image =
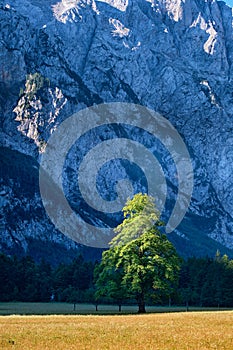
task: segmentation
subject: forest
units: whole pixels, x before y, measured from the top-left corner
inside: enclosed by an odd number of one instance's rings
[[[96,300],[96,289],[94,275],[94,271],[98,268],[99,262],[94,262],[85,261],[81,255],[77,256],[71,263],[67,264],[62,263],[54,267],[45,261],[37,263],[29,256],[18,258],[16,256],[12,257],[0,253],[0,301],[4,302],[11,301],[36,302],[57,302],[80,303],[84,302],[99,303],[118,303],[113,298],[107,297]],[[221,256],[218,251],[215,257],[198,258],[194,257],[182,261],[178,283],[174,286],[170,295],[165,294],[153,299],[149,298],[146,300],[147,304],[166,305],[170,304],[175,305],[184,305],[204,307],[233,307],[233,260],[229,259],[226,255]],[[132,304],[136,301],[126,297],[123,303],[128,304]]]

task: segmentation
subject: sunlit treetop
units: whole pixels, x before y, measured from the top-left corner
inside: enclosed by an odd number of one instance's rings
[[[120,244],[121,245],[125,244],[139,237],[144,233],[149,231],[153,227],[163,226],[163,222],[160,219],[160,212],[156,209],[155,202],[154,198],[146,194],[138,193],[133,198],[128,200],[122,210],[124,217],[124,221],[119,225],[114,230],[117,236],[111,240],[110,246],[112,247]]]

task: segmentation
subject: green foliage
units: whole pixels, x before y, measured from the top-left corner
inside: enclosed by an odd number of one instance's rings
[[[132,200],[129,199],[126,204],[122,209],[124,217],[124,221],[113,230],[118,234],[110,241],[110,246],[113,247],[119,245],[123,245],[137,238],[142,234],[150,230],[153,226],[158,227],[164,224],[159,220],[160,215],[159,211],[155,208],[154,199],[146,194],[139,193],[134,196]]]
[[[166,236],[159,233],[153,227],[150,231],[143,234],[138,238],[127,244],[120,249],[118,257],[117,267],[123,266],[124,272],[123,282],[134,292],[139,293],[144,292],[152,288],[156,290],[164,291],[170,288],[170,282],[172,282],[176,279],[180,261],[172,244],[167,240]]]
[[[52,274],[51,267],[44,262],[42,262],[38,265],[29,257],[24,257],[20,259],[7,257],[1,253],[0,258],[0,268],[1,272],[0,281],[0,301],[10,301],[14,300],[23,301],[49,301],[52,291]]]
[[[22,97],[24,94],[24,89],[22,87],[20,88],[19,97]]]
[[[97,276],[96,281],[97,292],[95,296],[108,295],[116,298],[117,291],[121,296],[121,298],[131,296],[136,299],[139,307],[139,312],[145,312],[145,297],[152,294],[159,296],[160,293],[170,293],[172,284],[176,282],[180,265],[180,260],[173,245],[168,241],[167,237],[159,232],[158,227],[162,225],[159,219],[159,214],[155,207],[153,198],[144,194],[138,193],[133,199],[128,201],[123,209],[125,219],[116,229],[117,235],[110,243],[110,249],[103,253],[101,264],[95,272]]]
[[[129,295],[127,288],[122,284],[121,284],[123,276],[123,272],[121,268],[116,269],[114,260],[110,260],[114,257],[110,255],[109,250],[104,253],[102,259],[101,264],[96,265],[94,273],[94,280],[96,283],[96,290],[95,297],[97,301],[106,299],[112,301],[116,301],[120,305],[126,300]]]
[[[185,304],[200,307],[233,307],[233,261],[225,255],[216,254],[215,258],[194,258],[183,261],[179,275],[179,284],[176,286],[177,270],[172,269],[178,260],[173,261],[169,255],[173,256],[174,249],[163,235],[159,236],[151,232],[144,235],[124,246],[113,247],[103,253],[101,264],[96,264],[94,279],[96,283],[96,292],[93,283],[93,276],[94,264],[83,260],[82,256],[78,256],[71,263],[61,264],[54,268],[43,260],[37,265],[31,257],[16,258],[0,254],[0,301],[36,301],[45,302],[50,301],[53,294],[53,301],[62,301],[75,303],[80,302],[94,302],[95,298],[97,302],[117,302],[120,307],[129,297],[131,302],[135,298],[139,301],[140,293],[144,291],[145,300],[151,303],[155,302],[167,306],[169,297],[176,305]]]
[[[70,264],[60,264],[54,272],[54,288],[55,300],[62,301],[74,302],[87,301],[93,301],[93,292],[89,292],[92,288],[93,278],[93,273],[94,267],[91,262],[85,262],[82,256],[80,255]]]
[[[183,302],[187,302],[191,305],[198,306],[209,306],[216,307],[220,306],[227,307],[233,306],[233,260],[231,260],[225,255],[221,256],[218,251],[214,259],[206,258],[192,258],[183,263],[180,275],[179,286],[178,290]]]
[[[33,94],[35,94],[40,90],[45,87],[48,87],[50,84],[50,82],[48,78],[43,77],[40,73],[36,72],[37,73],[27,75],[26,78],[26,87],[28,91],[29,91]]]
[[[40,73],[37,72],[32,74],[28,74],[26,77],[25,89],[21,88],[20,87],[19,97],[26,96],[26,100],[25,104],[24,109],[30,108],[30,101],[32,101],[35,95],[39,93],[45,88],[49,87],[50,85],[50,80],[47,78],[43,77]]]
[[[85,262],[81,256],[79,256],[71,263],[67,265],[61,263],[57,268],[53,269],[47,262],[43,261],[39,264],[35,263],[31,257],[24,257],[20,259],[14,257],[10,258],[0,253],[0,301],[25,301],[29,302],[36,301],[41,301],[45,302],[50,301],[52,295],[54,301],[79,302],[89,302],[94,300],[93,283],[93,275],[94,265],[90,262]]]

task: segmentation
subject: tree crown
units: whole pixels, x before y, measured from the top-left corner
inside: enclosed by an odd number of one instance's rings
[[[110,243],[110,246],[113,247],[119,245],[123,245],[139,237],[144,233],[149,231],[153,227],[163,226],[163,222],[160,219],[160,214],[156,207],[154,198],[146,194],[138,193],[133,198],[128,200],[122,210],[123,212],[124,218],[123,222],[119,225],[114,230],[117,234]]]

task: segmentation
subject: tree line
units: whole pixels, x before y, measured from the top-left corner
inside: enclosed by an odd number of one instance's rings
[[[0,254],[0,301],[29,301],[42,302],[55,301],[76,303],[80,302],[105,303],[118,303],[120,312],[121,304],[137,302],[139,313],[146,312],[145,304],[156,305],[183,305],[223,307],[233,307],[233,261],[225,255],[221,256],[217,251],[215,258],[191,258],[183,261],[178,255],[175,248],[160,229],[164,224],[160,219],[160,215],[155,206],[153,197],[139,193],[127,201],[123,209],[124,221],[115,228],[116,236],[111,240],[109,249],[103,252],[101,261],[96,263],[88,262],[80,255],[69,264],[62,263],[56,268],[44,261],[37,265],[30,257],[16,258]]]
[[[93,280],[94,264],[91,262],[85,262],[81,254],[69,264],[60,263],[57,267],[52,267],[49,263],[42,261],[38,264],[30,257],[28,256],[20,258],[7,256],[3,254],[0,254],[0,301],[44,302],[54,301],[65,302],[88,302],[92,300],[94,295]]]
[[[0,254],[0,301],[48,302],[53,301],[67,302],[116,303],[122,298],[122,303],[135,303],[135,300],[128,298],[127,293],[121,295],[121,291],[118,289],[119,295],[113,293],[108,296],[98,297],[94,276],[100,268],[100,263],[86,262],[80,254],[71,264],[61,264],[55,267],[43,261],[37,265],[31,257],[16,258]],[[146,303],[150,304],[167,305],[171,303],[174,305],[185,305],[205,307],[233,307],[233,260],[229,259],[226,255],[221,256],[218,251],[215,257],[211,258],[207,257],[203,258],[190,258],[182,262],[177,287],[169,294],[164,292],[160,296],[155,292],[154,298],[148,297]]]

